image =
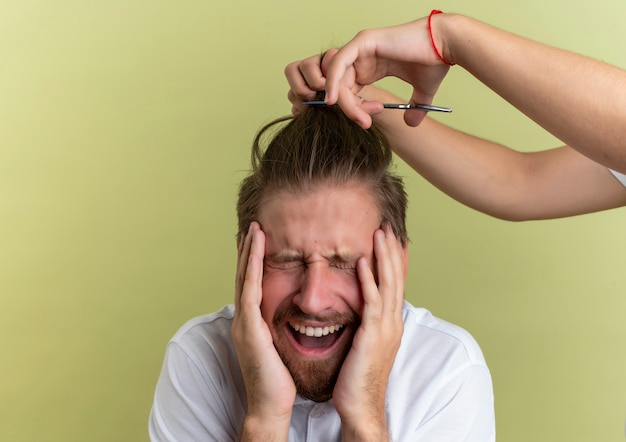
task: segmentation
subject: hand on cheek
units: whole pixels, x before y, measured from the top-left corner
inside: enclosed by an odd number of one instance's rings
[[[361,324],[355,335],[351,349],[341,370],[333,395],[334,404],[342,419],[342,427],[347,431],[365,431],[363,423],[367,423],[368,431],[379,431],[380,437],[386,437],[385,406],[385,398],[387,383],[403,333],[402,311],[404,284],[404,249],[388,226],[374,233],[374,250],[377,279],[363,257],[357,262],[357,271],[363,294],[364,304]]]
[[[264,434],[286,434],[288,430],[292,408],[296,393],[294,384],[290,374],[274,348],[271,332],[261,313],[263,265],[265,237],[257,223],[252,223],[248,233],[240,246],[237,267],[235,299],[236,308],[231,330],[245,385],[248,402],[246,424],[253,424],[255,431],[267,430]]]

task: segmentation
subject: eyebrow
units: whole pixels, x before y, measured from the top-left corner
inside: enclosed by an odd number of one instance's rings
[[[330,256],[326,257],[328,260],[337,262],[348,263],[355,263],[361,257],[349,252],[345,252],[343,253],[334,253]]]

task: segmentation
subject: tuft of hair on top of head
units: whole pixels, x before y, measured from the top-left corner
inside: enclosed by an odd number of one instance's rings
[[[259,207],[265,199],[280,191],[295,193],[304,192],[322,184],[340,186],[353,182],[362,183],[371,189],[381,215],[381,224],[388,221],[396,235],[405,245],[408,240],[405,223],[407,200],[402,179],[391,172],[392,160],[392,151],[386,138],[375,125],[366,130],[348,118],[338,106],[306,106],[298,115],[279,118],[262,127],[254,139],[251,155],[251,173],[241,182],[237,207],[239,223],[238,239],[242,240],[251,222],[257,219]]]
[[[333,180],[337,184],[344,183],[348,180],[376,173],[383,173],[391,166],[392,154],[388,142],[381,132],[375,127],[365,130],[345,116],[338,106],[309,106],[296,116],[284,117],[269,123],[260,130],[254,140],[252,152],[252,170],[265,176],[280,179],[276,184],[284,187],[291,188],[318,182],[322,180]]]

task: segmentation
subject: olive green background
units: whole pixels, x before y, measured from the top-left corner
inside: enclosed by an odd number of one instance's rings
[[[626,4],[621,0],[600,0],[585,6],[564,0],[490,1],[267,1],[263,2],[169,1],[13,0],[0,3],[0,433],[1,441],[147,441],[147,419],[167,340],[185,320],[231,302],[236,254],[234,202],[237,186],[248,166],[250,141],[261,124],[291,111],[282,69],[289,62],[345,42],[360,29],[396,24],[424,16],[433,8],[464,13],[522,35],[599,58],[626,69]],[[481,344],[493,373],[499,441],[623,441],[626,412],[626,308],[624,258],[626,209],[561,220],[519,223],[500,221],[466,208],[442,194],[401,163],[397,166],[410,191],[409,229],[412,238],[407,299],[469,329]],[[435,103],[455,108],[453,114],[436,117],[454,127],[525,150],[544,149],[559,143],[458,67],[452,69]],[[408,97],[407,87],[390,79],[384,86]]]

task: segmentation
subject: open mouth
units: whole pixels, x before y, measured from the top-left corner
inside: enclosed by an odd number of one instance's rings
[[[339,324],[320,326],[312,326],[293,322],[289,322],[289,328],[294,339],[300,346],[309,349],[324,349],[332,347],[337,342],[339,338],[344,332],[344,328],[343,324]]]

